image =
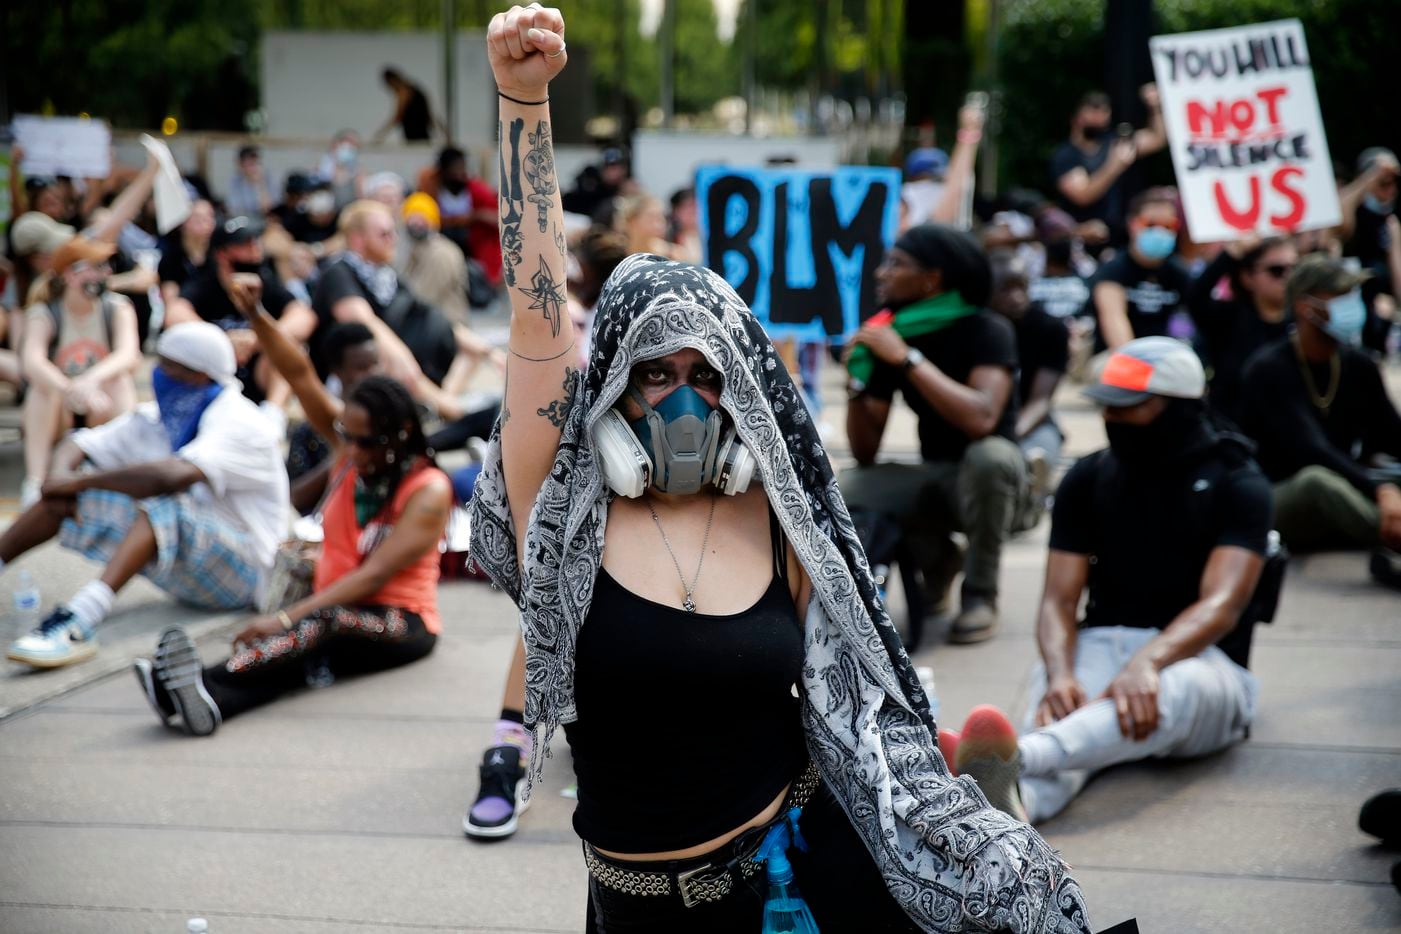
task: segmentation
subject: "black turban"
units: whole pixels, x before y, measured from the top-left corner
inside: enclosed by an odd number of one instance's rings
[[[959,292],[967,303],[981,307],[986,305],[991,292],[992,276],[987,256],[975,239],[966,232],[942,224],[924,224],[907,229],[896,241],[894,246],[908,254],[925,269],[942,271],[944,286]]]

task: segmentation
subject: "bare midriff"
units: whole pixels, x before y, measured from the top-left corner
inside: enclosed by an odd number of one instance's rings
[[[622,861],[635,861],[644,862],[688,859],[705,855],[718,849],[748,830],[766,824],[778,816],[789,790],[787,785],[771,803],[753,818],[735,829],[707,842],[683,849],[650,853],[619,853],[594,847],[595,851],[605,856]]]

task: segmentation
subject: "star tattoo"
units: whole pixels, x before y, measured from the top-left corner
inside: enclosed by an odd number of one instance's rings
[[[533,300],[528,309],[542,311],[544,318],[551,324],[552,336],[559,336],[562,318],[561,314],[566,298],[560,283],[553,279],[551,272],[544,257],[540,256],[539,270],[531,277],[531,288],[521,288],[522,293]]]

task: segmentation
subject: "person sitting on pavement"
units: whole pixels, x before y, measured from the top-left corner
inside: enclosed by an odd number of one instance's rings
[[[1197,332],[1199,349],[1209,370],[1209,401],[1215,410],[1239,424],[1245,364],[1259,349],[1289,335],[1290,315],[1285,299],[1286,283],[1298,260],[1297,250],[1288,239],[1272,237],[1264,239],[1250,238],[1226,244],[1188,288],[1187,301]]]
[[[134,374],[141,361],[137,317],[129,300],[105,288],[111,271],[108,262],[116,245],[75,235],[53,253],[50,271],[39,277],[31,294],[37,300],[27,309],[20,363],[29,386],[23,404],[25,473],[19,502],[23,510],[39,501],[41,487],[48,474],[54,445],[80,418],[87,428],[105,424],[129,411],[137,404]]]
[[[953,622],[949,640],[958,643],[982,642],[995,634],[1001,551],[1026,488],[1025,461],[1015,441],[1017,409],[1013,378],[1018,366],[1015,332],[1006,318],[982,309],[989,297],[991,273],[985,256],[970,236],[947,226],[921,225],[902,234],[876,271],[878,297],[893,314],[891,327],[869,320],[856,336],[848,361],[852,395],[847,412],[847,432],[857,467],[842,473],[841,486],[849,504],[898,518],[917,554],[931,607],[938,613],[960,565],[965,572],[961,610]],[[921,464],[875,463],[897,389],[918,417]],[[968,537],[967,559],[962,559],[949,533],[962,530]]]
[[[1188,272],[1176,257],[1179,220],[1175,196],[1170,188],[1145,191],[1130,203],[1128,229],[1131,238],[1128,249],[1102,265],[1097,272],[1091,289],[1098,330],[1097,348],[1113,350],[1135,337],[1168,335],[1172,316],[1184,302],[1189,282]]]
[[[391,669],[423,659],[434,649],[441,626],[436,599],[440,560],[439,547],[452,507],[451,483],[433,462],[413,400],[402,385],[379,375],[361,381],[345,404],[328,396],[308,362],[292,384],[310,420],[335,441],[336,476],[323,513],[324,536],[310,595],[269,616],[258,616],[235,636],[232,656],[203,669],[191,636],[177,626],[164,631],[152,659],[137,659],[132,668],[160,722],[197,736],[211,735],[224,721],[312,682],[322,686],[337,678]]]
[[[336,398],[345,399],[364,378],[381,372],[378,348],[373,335],[365,325],[354,322],[336,324],[327,332],[324,347],[329,374],[325,382],[329,394]],[[303,514],[311,511],[319,500],[330,463],[331,439],[323,438],[309,422],[301,421],[290,432],[287,469],[292,488],[292,504]],[[252,323],[255,328],[274,325],[265,325],[260,316]],[[304,484],[314,474],[319,476],[310,487]]]
[[[469,172],[465,152],[450,145],[441,151],[435,164],[423,170],[418,177],[418,191],[433,198],[439,207],[440,233],[459,247],[463,254],[479,263],[489,282],[493,285],[500,283],[502,272],[502,253],[497,232],[497,193],[488,183]]]
[[[902,230],[933,221],[935,212],[941,202],[945,186],[943,181],[949,165],[949,156],[944,150],[934,147],[921,147],[912,150],[906,158],[904,169],[904,180],[901,187],[901,209],[900,226]]]
[[[1153,337],[1129,341],[1110,357],[1098,382],[1084,393],[1103,408],[1109,447],[1080,460],[1066,475],[1055,496],[1045,585],[1036,626],[1040,657],[1020,738],[996,707],[976,707],[955,744],[958,773],[972,776],[997,807],[1035,824],[1066,808],[1093,773],[1114,764],[1151,758],[1203,756],[1244,739],[1255,712],[1258,683],[1246,667],[1251,620],[1241,619],[1261,575],[1271,527],[1271,487],[1253,459],[1247,439],[1215,429],[1204,408],[1205,373],[1192,348],[1171,338]],[[1087,592],[1084,619],[1076,618]]]
[[[1031,529],[1041,520],[1049,490],[1050,476],[1058,461],[1065,436],[1055,420],[1053,409],[1054,395],[1068,367],[1070,334],[1064,320],[1053,317],[1028,297],[1028,279],[1020,257],[1009,251],[1000,251],[991,257],[993,280],[989,309],[1004,316],[1012,323],[1016,333],[1018,359],[1016,440],[1026,458],[1029,481],[1028,497],[1015,525],[1018,530]]]
[[[426,193],[418,192],[404,200],[402,211],[405,231],[411,246],[401,274],[405,284],[416,297],[439,309],[455,323],[466,323],[469,315],[468,294],[468,273],[465,255],[458,245],[440,233],[440,215],[438,203]]]
[[[190,214],[180,226],[160,241],[160,259],[157,269],[160,280],[161,300],[167,305],[176,300],[186,283],[198,276],[207,265],[213,236],[217,225],[215,208],[207,199],[197,199],[192,202]]]
[[[10,645],[8,658],[37,667],[56,667],[86,660],[96,653],[95,627],[108,616],[116,593],[138,572],[179,601],[204,609],[232,610],[248,606],[271,567],[287,525],[288,488],[275,425],[238,391],[233,347],[218,327],[201,322],[178,325],[163,333],[156,344],[159,363],[151,376],[156,400],[102,426],[76,432],[57,447],[40,501],[19,516],[0,538],[0,567],[57,535],[62,546],[106,565],[101,576],[54,609],[38,628]]]
[[[1401,476],[1371,471],[1366,460],[1380,454],[1401,459],[1401,415],[1387,393],[1378,364],[1358,347],[1365,314],[1359,288],[1366,274],[1353,272],[1340,260],[1312,254],[1299,262],[1286,284],[1286,305],[1294,317],[1294,332],[1257,352],[1246,365],[1242,388],[1242,427],[1259,445],[1258,461],[1275,486],[1276,527],[1291,551],[1374,549],[1373,573],[1385,580],[1393,553],[1401,550]]]
[[[318,319],[309,307],[295,298],[282,284],[275,270],[266,259],[261,240],[261,226],[248,217],[231,217],[218,225],[211,240],[211,261],[183,287],[179,297],[167,302],[166,327],[200,319],[215,324],[227,333],[234,347],[239,368],[236,374],[246,395],[254,402],[266,401],[279,408],[289,399],[289,390],[263,358],[257,338],[251,331],[245,318],[238,312],[221,280],[220,267],[225,263],[234,271],[258,275],[262,281],[262,299],[265,307],[278,322],[278,327],[294,341],[305,342],[314,330]]]
[[[262,219],[274,206],[275,201],[271,193],[271,186],[257,146],[244,144],[237,151],[235,174],[231,180],[224,202],[225,209],[231,216],[244,216]]]
[[[825,931],[915,931],[939,926],[1065,934],[1088,929],[1081,893],[1063,863],[1034,831],[987,807],[971,781],[950,780],[935,743],[927,699],[884,611],[818,432],[766,332],[734,290],[714,271],[649,255],[630,256],[611,275],[598,302],[588,374],[576,371],[565,307],[565,248],[548,231],[564,225],[550,151],[538,155],[544,172],[521,185],[521,202],[540,205],[546,224],[522,223],[518,232],[533,281],[511,287],[510,374],[505,409],[473,492],[472,557],[517,604],[527,649],[526,724],[535,734],[526,792],[538,784],[552,735],[565,728],[579,782],[575,819],[589,873],[590,929],[743,931],[759,929],[765,912],[759,888],[747,885],[762,838],[800,827],[810,851],[793,853],[793,869],[817,924]],[[518,7],[494,18],[487,37],[503,126],[527,118],[548,140],[548,83],[565,67],[564,22],[557,10]],[[647,739],[646,756],[618,755],[618,724]],[[524,141],[502,133],[501,163],[518,165]],[[518,217],[516,202],[501,203],[503,219]]]

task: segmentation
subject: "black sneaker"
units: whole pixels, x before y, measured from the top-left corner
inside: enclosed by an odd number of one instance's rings
[[[1395,848],[1401,846],[1401,789],[1393,789],[1377,793],[1363,805],[1359,815],[1359,827],[1363,832],[1379,839],[1386,846]]]
[[[1374,550],[1370,560],[1370,570],[1372,578],[1379,584],[1395,589],[1401,590],[1401,553],[1384,547]]]
[[[142,688],[148,702],[164,726],[174,726],[173,721],[177,714],[174,700],[161,679],[156,676],[154,664],[150,658],[138,658],[133,661],[132,669]]]
[[[512,835],[517,828],[518,816],[528,807],[522,800],[525,787],[525,773],[521,761],[521,748],[512,744],[503,744],[486,749],[480,769],[480,785],[477,797],[463,821],[464,832],[471,837],[485,839],[500,839]]]
[[[154,675],[163,682],[173,701],[177,712],[187,733],[198,736],[211,735],[222,722],[221,713],[206,689],[202,677],[202,667],[195,644],[181,628],[173,627],[163,633],[159,642],[154,662]]]

